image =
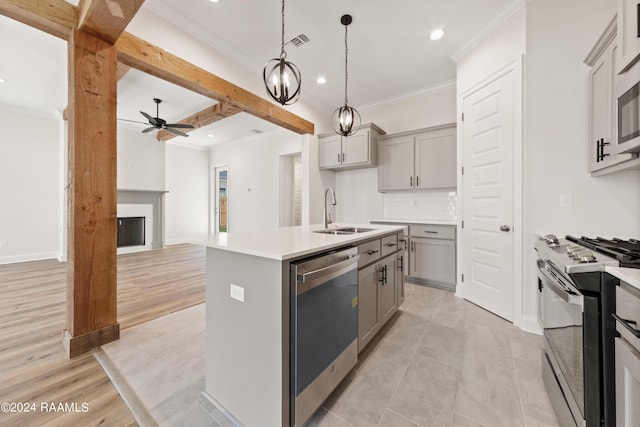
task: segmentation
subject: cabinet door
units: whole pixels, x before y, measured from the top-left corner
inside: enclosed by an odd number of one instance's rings
[[[625,340],[621,338],[615,338],[615,371],[616,379],[615,383],[616,393],[615,399],[616,403],[616,427],[631,427],[640,425],[640,405],[637,404],[640,397],[640,353],[635,349]]]
[[[341,138],[338,134],[321,137],[319,140],[319,168],[326,168],[339,166],[341,163],[342,152],[341,147]]]
[[[397,268],[396,272],[397,304],[398,308],[401,306],[405,299],[405,293],[404,274],[407,264],[407,250],[398,253]]]
[[[590,96],[589,100],[590,116],[590,171],[598,170],[604,163],[604,159],[601,155],[600,148],[603,142],[608,145],[604,145],[607,155],[611,147],[612,123],[612,109],[613,105],[612,94],[612,50],[607,48],[592,67],[589,74]]]
[[[450,288],[455,288],[455,240],[449,240],[411,237],[411,248],[410,256],[411,276],[433,282],[437,284],[446,285]]]
[[[640,24],[639,20],[640,10],[640,6],[638,0],[618,0],[617,26],[618,59],[615,70],[618,75],[630,67],[637,59],[640,54]]]
[[[415,138],[415,188],[447,188],[456,187],[456,128],[452,128],[444,130],[419,134]]]
[[[343,154],[342,161],[342,165],[351,165],[369,162],[370,155],[369,150],[369,135],[370,133],[368,129],[360,130],[355,134],[343,139],[343,145],[342,149]]]
[[[395,254],[382,260],[379,264],[378,272],[379,274],[378,280],[380,308],[380,320],[381,326],[385,324],[397,310],[397,284],[396,275],[397,258]]]
[[[387,139],[378,143],[378,191],[400,190],[413,189],[413,167],[414,145],[412,136],[398,136],[398,137]]]
[[[378,295],[378,264],[374,264],[363,269],[358,272],[358,351],[360,352],[379,330],[380,326]]]

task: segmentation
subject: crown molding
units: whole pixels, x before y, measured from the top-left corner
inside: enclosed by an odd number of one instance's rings
[[[457,62],[469,53],[491,34],[509,19],[513,16],[523,7],[528,3],[535,0],[512,0],[497,11],[492,20],[465,44],[455,51],[450,54],[450,57]]]

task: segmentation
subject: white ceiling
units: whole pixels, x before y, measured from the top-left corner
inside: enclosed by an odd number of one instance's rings
[[[353,22],[349,27],[349,104],[358,108],[455,80],[455,64],[449,55],[461,47],[491,21],[511,0],[402,0],[392,3],[380,0],[326,0],[319,2],[303,2],[289,0],[286,4],[285,41],[304,33],[311,41],[299,47],[287,45],[287,58],[300,68],[303,80],[302,97],[330,113],[344,101],[344,26],[338,21],[346,13],[353,15]],[[147,0],[143,5],[220,50],[260,75],[266,61],[280,54],[281,1],[277,0],[220,0],[216,4],[206,0]],[[0,84],[0,103],[44,111],[62,110],[67,105],[66,62],[66,42],[0,15],[0,77],[8,81]],[[212,100],[133,69],[120,80],[118,87],[118,118],[145,121],[139,110],[155,115],[154,97],[161,98],[160,116],[170,122],[174,122],[212,105]],[[267,133],[277,127],[247,114],[242,113],[190,133],[190,138],[173,138],[173,142],[205,147],[254,135],[253,128]],[[428,34],[436,27],[445,29],[445,35],[440,41],[431,41]],[[119,126],[142,130],[146,125],[119,121]],[[327,78],[325,86],[314,82],[319,75]]]

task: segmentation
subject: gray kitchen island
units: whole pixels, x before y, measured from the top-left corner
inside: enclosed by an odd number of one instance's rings
[[[320,225],[281,228],[256,232],[219,234],[207,244],[206,325],[206,372],[205,397],[239,425],[252,426],[285,426],[296,425],[291,403],[291,332],[296,324],[291,319],[292,288],[290,268],[301,261],[346,249],[357,254],[359,246],[371,247],[372,243],[387,242],[403,230],[401,226],[363,225],[368,231],[337,233],[319,233]],[[387,279],[387,271],[380,269],[380,282],[383,287]],[[394,243],[386,243],[389,257],[395,254]],[[358,295],[349,301],[352,308],[358,309]],[[331,367],[331,371],[343,369],[336,363],[337,368]],[[334,267],[325,267],[318,270],[327,270]],[[338,282],[337,287],[346,288]]]

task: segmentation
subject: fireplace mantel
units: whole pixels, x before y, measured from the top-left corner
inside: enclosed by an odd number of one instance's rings
[[[164,195],[169,191],[159,190],[127,189],[117,189],[117,204],[144,204],[153,206],[153,228],[151,244],[151,249],[160,249],[164,247],[165,225],[164,215],[165,217]]]

